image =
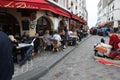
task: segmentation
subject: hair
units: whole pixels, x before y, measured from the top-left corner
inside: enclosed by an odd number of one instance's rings
[[[46,29],[45,34],[49,34],[49,30],[47,30]]]
[[[57,29],[56,31],[55,29],[54,34],[58,33]]]
[[[104,38],[101,38],[101,42],[104,43],[105,43],[105,42]]]
[[[14,37],[13,35],[9,35],[10,40],[13,41],[17,42],[17,41]]]

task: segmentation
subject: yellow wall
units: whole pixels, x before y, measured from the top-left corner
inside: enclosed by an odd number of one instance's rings
[[[19,23],[20,27],[20,32],[21,36],[24,32],[27,32],[31,35],[29,36],[34,36],[35,32],[36,32],[36,28],[29,28],[29,30],[22,30],[22,26],[21,21],[24,20],[29,20],[31,22],[29,18],[30,17],[22,17],[20,12],[16,12],[18,11],[15,9],[0,9],[0,11],[2,11],[8,13],[12,15],[16,18]],[[37,20],[41,17],[43,16],[47,18],[49,21],[51,25],[52,30],[54,30],[54,17],[52,16],[47,16],[45,13],[45,11],[40,11],[42,10],[38,11],[37,12],[35,21],[34,19],[35,24],[37,24]],[[62,19],[61,15],[59,18],[58,16],[58,24]],[[67,25],[69,26],[69,21],[67,21]]]

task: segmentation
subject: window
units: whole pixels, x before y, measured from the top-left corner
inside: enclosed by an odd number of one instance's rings
[[[111,20],[113,20],[113,16],[112,15]]]
[[[113,11],[114,9],[114,4],[112,7]]]
[[[58,0],[54,0],[52,1],[58,2]]]

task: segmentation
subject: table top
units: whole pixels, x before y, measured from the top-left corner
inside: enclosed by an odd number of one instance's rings
[[[23,43],[19,43],[17,47],[16,48],[18,49],[29,46],[32,44]]]

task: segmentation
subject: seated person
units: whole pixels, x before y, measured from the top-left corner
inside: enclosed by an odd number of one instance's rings
[[[30,43],[30,37],[28,33],[26,32],[25,31],[21,38],[21,42],[24,43]]]
[[[43,37],[45,40],[47,44],[47,48],[48,46],[50,48],[52,45],[52,41],[51,43],[52,37],[49,33],[49,30],[46,30],[44,36]]]
[[[40,46],[40,42],[39,35],[38,33],[35,33],[35,36],[33,40],[34,50],[35,55],[37,52],[38,54],[38,47]]]
[[[35,36],[31,43],[29,44],[32,44],[24,48],[24,52],[25,52],[21,62],[20,61],[20,66],[24,64],[32,52],[33,48],[34,49],[34,53],[31,55],[35,55],[38,51],[38,48],[40,44],[40,41],[38,37],[39,34],[37,33],[35,33]]]
[[[68,31],[68,35],[70,40],[72,40],[72,45],[75,45],[78,38],[78,36],[74,33],[73,33],[72,29],[71,31]]]
[[[55,31],[53,37],[54,40],[57,40],[59,45],[61,45],[61,40],[62,40],[60,35],[59,35],[57,31]]]
[[[59,33],[61,38],[62,38],[61,44],[65,50],[67,43],[67,34],[66,36],[65,31],[62,31]]]

